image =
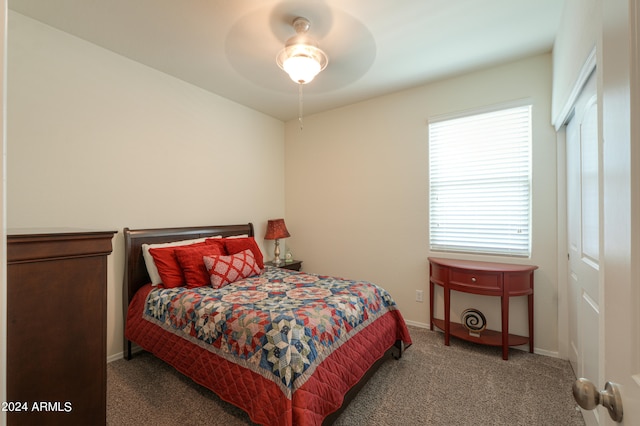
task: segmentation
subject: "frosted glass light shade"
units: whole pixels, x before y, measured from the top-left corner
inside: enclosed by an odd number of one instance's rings
[[[285,47],[279,54],[277,58],[277,63],[290,77],[293,81],[299,84],[306,84],[313,80],[317,74],[323,70],[327,66],[328,60],[326,54],[320,49],[312,45],[302,45],[298,44]]]
[[[307,56],[295,56],[285,60],[283,67],[293,81],[297,83],[306,84],[313,80],[315,77],[321,70],[320,64],[314,59]]]

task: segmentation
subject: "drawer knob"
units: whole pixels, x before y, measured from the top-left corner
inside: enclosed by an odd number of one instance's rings
[[[472,277],[471,280],[471,281],[475,283],[477,281],[476,277]]]

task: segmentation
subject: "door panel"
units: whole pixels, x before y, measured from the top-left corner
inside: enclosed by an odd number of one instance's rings
[[[600,244],[600,182],[599,173],[598,116],[596,90],[596,78],[594,73],[587,82],[576,102],[573,116],[567,125],[567,222],[569,257],[568,273],[569,301],[570,361],[577,376],[599,379],[600,375],[599,340],[600,308],[599,304]],[[586,424],[599,424],[601,412],[595,410],[585,413]]]
[[[640,41],[640,0],[602,2],[602,44],[603,58],[601,90],[602,119],[603,197],[603,279],[604,285],[601,306],[604,325],[603,332],[604,339],[601,349],[605,361],[602,373],[605,380],[619,383],[624,410],[622,425],[640,425],[640,166]],[[607,425],[615,423],[608,419]]]
[[[590,191],[592,177],[587,172],[593,169],[594,162],[587,152],[578,163],[583,169],[576,175],[577,163],[575,155],[567,163],[568,173],[573,179],[568,191],[580,190],[580,200],[568,195],[567,202],[573,204],[567,223],[572,256],[569,267],[576,269],[569,273],[570,298],[569,326],[572,352],[570,356],[579,376],[585,377],[574,384],[574,396],[581,406],[589,410],[597,403],[611,406],[611,416],[599,404],[597,416],[591,411],[582,411],[587,424],[614,425],[640,425],[640,313],[640,176],[640,89],[640,0],[608,2],[597,0],[596,10],[599,27],[597,48],[598,98],[598,150],[599,187],[597,204],[599,209],[597,247],[595,243],[595,217],[590,215],[596,194]],[[593,292],[578,269],[591,263],[600,269],[598,284],[599,299],[590,299]],[[586,139],[577,144],[577,123],[581,118],[567,127],[567,139],[570,133],[573,143],[566,151],[575,154],[577,149],[592,150],[593,141]],[[588,352],[598,352],[597,369],[593,369]],[[592,133],[588,124],[579,126],[583,133]],[[586,109],[585,114],[588,123],[593,112]],[[580,233],[576,231],[576,220],[580,220]],[[574,299],[581,290],[582,298]],[[578,178],[582,179],[578,188],[576,183]]]
[[[585,262],[590,263],[592,268],[597,269],[599,262],[600,226],[599,219],[599,193],[600,189],[599,180],[599,163],[597,99],[595,95],[595,88],[584,88],[594,92],[585,106],[580,128],[581,170],[580,176],[581,180],[581,224],[582,256]],[[597,280],[595,280],[596,287],[591,289],[588,293],[597,295]],[[590,93],[584,93],[587,97]]]

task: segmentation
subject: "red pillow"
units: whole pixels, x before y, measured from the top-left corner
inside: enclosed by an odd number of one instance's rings
[[[221,240],[213,243],[208,243],[202,246],[190,247],[179,247],[175,248],[175,255],[184,275],[187,288],[195,288],[210,285],[210,278],[204,263],[203,258],[205,256],[225,255],[224,244]]]
[[[182,270],[175,255],[176,248],[182,248],[198,246],[205,246],[206,242],[201,242],[183,246],[173,246],[157,248],[150,248],[149,251],[154,260],[164,287],[169,288],[184,286],[185,280]]]
[[[255,258],[256,263],[261,270],[264,268],[263,256],[254,238],[255,237],[245,237],[241,238],[225,238],[223,239],[225,246],[226,252],[230,255],[238,253],[248,249],[251,250]]]
[[[262,268],[259,268],[256,260],[251,250],[248,249],[238,253],[226,256],[204,256],[203,260],[207,270],[210,275],[210,282],[213,288],[220,288],[241,279],[256,275],[261,273]]]

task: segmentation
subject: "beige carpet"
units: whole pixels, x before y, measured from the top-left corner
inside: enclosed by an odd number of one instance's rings
[[[399,361],[389,359],[370,380],[339,418],[335,425],[585,425],[570,393],[574,378],[569,362],[512,349],[509,361],[502,361],[500,348],[475,345],[452,338],[451,347],[444,346],[442,334],[414,327],[409,327],[414,343]],[[119,360],[108,364],[107,425],[251,425],[251,421],[243,411],[221,400],[212,392],[194,383],[148,353],[139,353],[131,361]]]

